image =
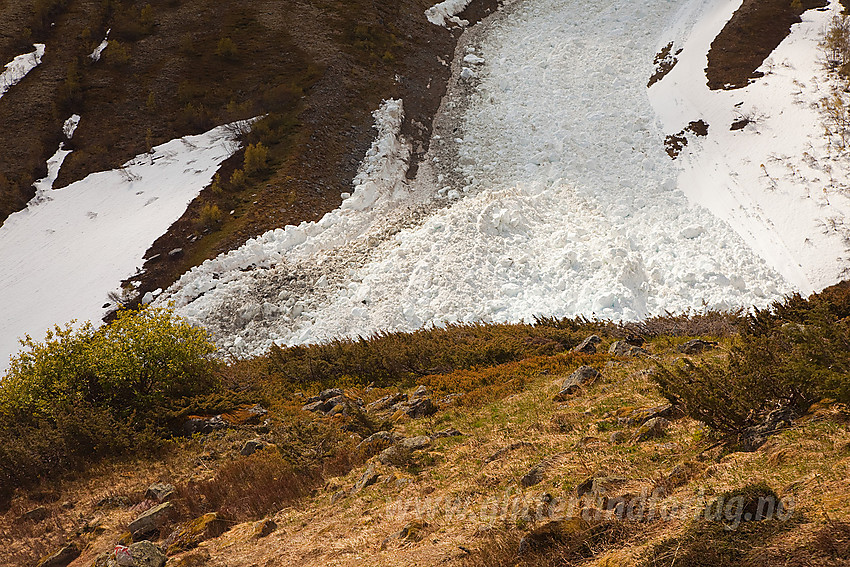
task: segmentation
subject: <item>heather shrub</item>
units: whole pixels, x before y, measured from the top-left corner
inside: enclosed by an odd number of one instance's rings
[[[247,175],[253,175],[264,170],[266,168],[268,157],[268,149],[260,141],[256,144],[249,144],[245,151],[244,160],[244,170]]]
[[[690,416],[701,421],[722,434],[740,434],[747,428],[762,422],[770,411],[779,408],[789,408],[795,415],[805,412],[812,403],[823,398],[830,398],[843,402],[850,402],[850,385],[845,378],[850,368],[850,321],[839,317],[844,311],[842,304],[834,300],[840,296],[819,296],[807,301],[795,295],[769,310],[755,312],[748,320],[743,334],[735,340],[727,357],[710,359],[698,364],[686,358],[669,368],[661,368],[654,377],[666,397],[672,401],[683,404]]]

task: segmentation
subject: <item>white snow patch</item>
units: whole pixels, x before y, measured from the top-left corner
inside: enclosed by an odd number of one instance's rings
[[[448,27],[447,21],[462,27],[469,25],[469,22],[458,17],[457,14],[461,13],[473,0],[445,0],[425,10],[425,14],[429,22],[436,25],[444,27]]]
[[[67,140],[71,140],[81,120],[81,116],[77,114],[74,114],[66,120],[63,125],[63,134]]]
[[[99,321],[109,292],[123,280],[137,272],[146,250],[185,210],[187,205],[211,180],[220,163],[232,155],[238,146],[229,127],[222,126],[201,135],[185,137],[157,146],[152,153],[143,153],[116,170],[93,174],[62,189],[49,191],[50,178],[59,170],[55,163],[49,163],[51,174],[25,210],[10,215],[0,229],[0,311],[4,320],[0,332],[0,373],[8,367],[9,357],[20,349],[16,339],[26,333],[40,339],[51,325],[73,319]]]
[[[12,87],[25,77],[29,72],[40,64],[45,53],[46,44],[34,44],[35,51],[29,53],[20,55],[16,57],[9,63],[5,65],[5,70],[0,75],[0,99]]]
[[[98,62],[100,60],[102,53],[108,45],[108,38],[111,31],[111,28],[107,30],[104,38],[101,43],[97,46],[89,56],[89,59],[94,62]]]
[[[824,69],[818,42],[831,17],[841,9],[837,1],[826,11],[809,10],[759,69],[766,74],[742,89],[709,91],[704,73],[709,46],[740,4],[740,0],[693,0],[684,7],[674,25],[662,36],[659,46],[672,42],[682,50],[672,71],[649,89],[650,97],[667,133],[679,132],[689,121],[703,119],[710,125],[707,138],[692,138],[680,158],[684,168],[677,182],[687,196],[729,223],[748,244],[802,293],[818,291],[847,277],[850,253],[850,156],[829,146],[817,102],[830,94],[834,84]],[[736,120],[746,127],[733,131],[729,128]]]

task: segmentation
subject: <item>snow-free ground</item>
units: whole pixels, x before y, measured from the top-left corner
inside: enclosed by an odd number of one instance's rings
[[[387,105],[376,114],[381,132],[351,200],[369,201],[368,207],[341,208],[318,222],[273,231],[189,272],[160,301],[174,301],[179,313],[211,329],[222,347],[237,356],[264,352],[272,343],[293,344],[457,321],[515,321],[540,315],[570,316],[580,314],[623,319],[691,309],[761,306],[800,286],[753,249],[729,224],[687,197],[677,186],[684,162],[673,162],[663,149],[665,131],[650,102],[646,86],[664,31],[681,23],[682,5],[660,0],[632,2],[565,0],[527,0],[514,3],[470,32],[455,64],[458,79],[443,106],[444,115],[461,108],[460,123],[436,128],[430,163],[405,191],[401,177],[391,177],[405,156],[405,142],[387,129]],[[363,181],[380,151],[385,155],[382,169],[365,191]],[[690,11],[718,2],[696,0]]]
[[[135,274],[147,249],[185,211],[188,204],[211,180],[219,165],[237,149],[233,128],[220,127],[204,134],[171,141],[133,159],[117,170],[93,174],[62,189],[51,189],[62,162],[69,152],[61,147],[48,163],[48,177],[36,183],[36,195],[24,210],[9,216],[0,229],[0,315],[0,373],[7,368],[10,356],[19,350],[18,338],[27,334],[40,340],[48,329],[73,319],[99,322],[104,314],[109,292],[117,289],[121,281]],[[69,139],[80,118],[76,115],[65,123],[65,134]]]

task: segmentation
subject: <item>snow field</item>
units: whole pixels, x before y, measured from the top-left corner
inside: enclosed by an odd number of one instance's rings
[[[103,315],[108,293],[138,270],[147,249],[185,211],[188,204],[210,181],[221,163],[239,147],[229,127],[220,127],[204,134],[175,140],[156,147],[152,153],[138,156],[117,170],[93,174],[64,188],[52,190],[52,185],[67,152],[61,148],[49,163],[49,176],[37,183],[37,195],[24,210],[9,216],[0,229],[0,310],[4,323],[0,329],[0,373],[8,367],[9,357],[19,350],[18,338],[26,334],[40,340],[48,328],[74,319],[98,322]],[[65,123],[65,135],[72,135],[79,118],[74,116]]]
[[[663,134],[645,92],[659,33],[675,15],[675,7],[662,0],[643,2],[529,0],[513,4],[480,31],[484,41],[468,48],[459,74],[472,98],[447,102],[469,107],[454,137],[434,139],[431,156],[439,175],[415,180],[405,199],[392,202],[396,209],[415,206],[423,197],[436,195],[422,221],[406,227],[393,227],[398,217],[384,217],[381,203],[359,211],[365,231],[341,234],[335,227],[346,206],[315,223],[266,234],[239,250],[187,274],[159,301],[176,300],[179,313],[211,329],[224,350],[237,355],[260,354],[272,344],[294,344],[458,321],[515,321],[539,314],[565,316],[581,314],[628,319],[701,307],[726,308],[764,304],[793,289],[726,224],[692,203],[675,186],[680,167],[663,152]],[[436,155],[455,155],[450,164]],[[264,268],[239,272],[251,264]]]
[[[681,158],[684,166],[677,183],[690,199],[706,207],[737,230],[744,240],[802,293],[811,293],[846,278],[850,253],[850,202],[847,181],[850,176],[850,161],[847,152],[830,145],[825,135],[820,101],[838,87],[834,78],[827,77],[818,43],[833,14],[841,10],[837,1],[826,11],[811,10],[803,14],[803,23],[793,25],[791,33],[759,69],[766,74],[741,90],[709,91],[703,72],[710,43],[741,3],[736,0],[692,0],[658,45],[673,41],[675,50],[682,48],[678,63],[668,75],[648,90],[667,133],[677,132],[692,120],[703,119],[710,125],[707,139],[693,139]],[[743,118],[751,120],[743,129],[731,131],[730,124]]]

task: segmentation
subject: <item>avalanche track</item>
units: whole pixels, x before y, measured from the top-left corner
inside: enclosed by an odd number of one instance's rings
[[[223,350],[238,356],[262,353],[273,343],[288,345],[459,321],[518,321],[539,314],[566,316],[581,314],[623,319],[704,307],[721,308],[762,305],[794,289],[725,222],[689,200],[676,184],[682,167],[664,152],[662,127],[648,98],[646,85],[663,31],[675,23],[680,5],[664,0],[621,1],[527,0],[510,3],[502,11],[466,33],[455,61],[455,78],[437,120],[429,161],[413,182],[404,181],[408,144],[397,133],[404,102],[388,101],[375,114],[379,135],[362,165],[351,196],[319,222],[272,231],[189,272],[157,301],[174,303],[181,315],[210,329]]]

